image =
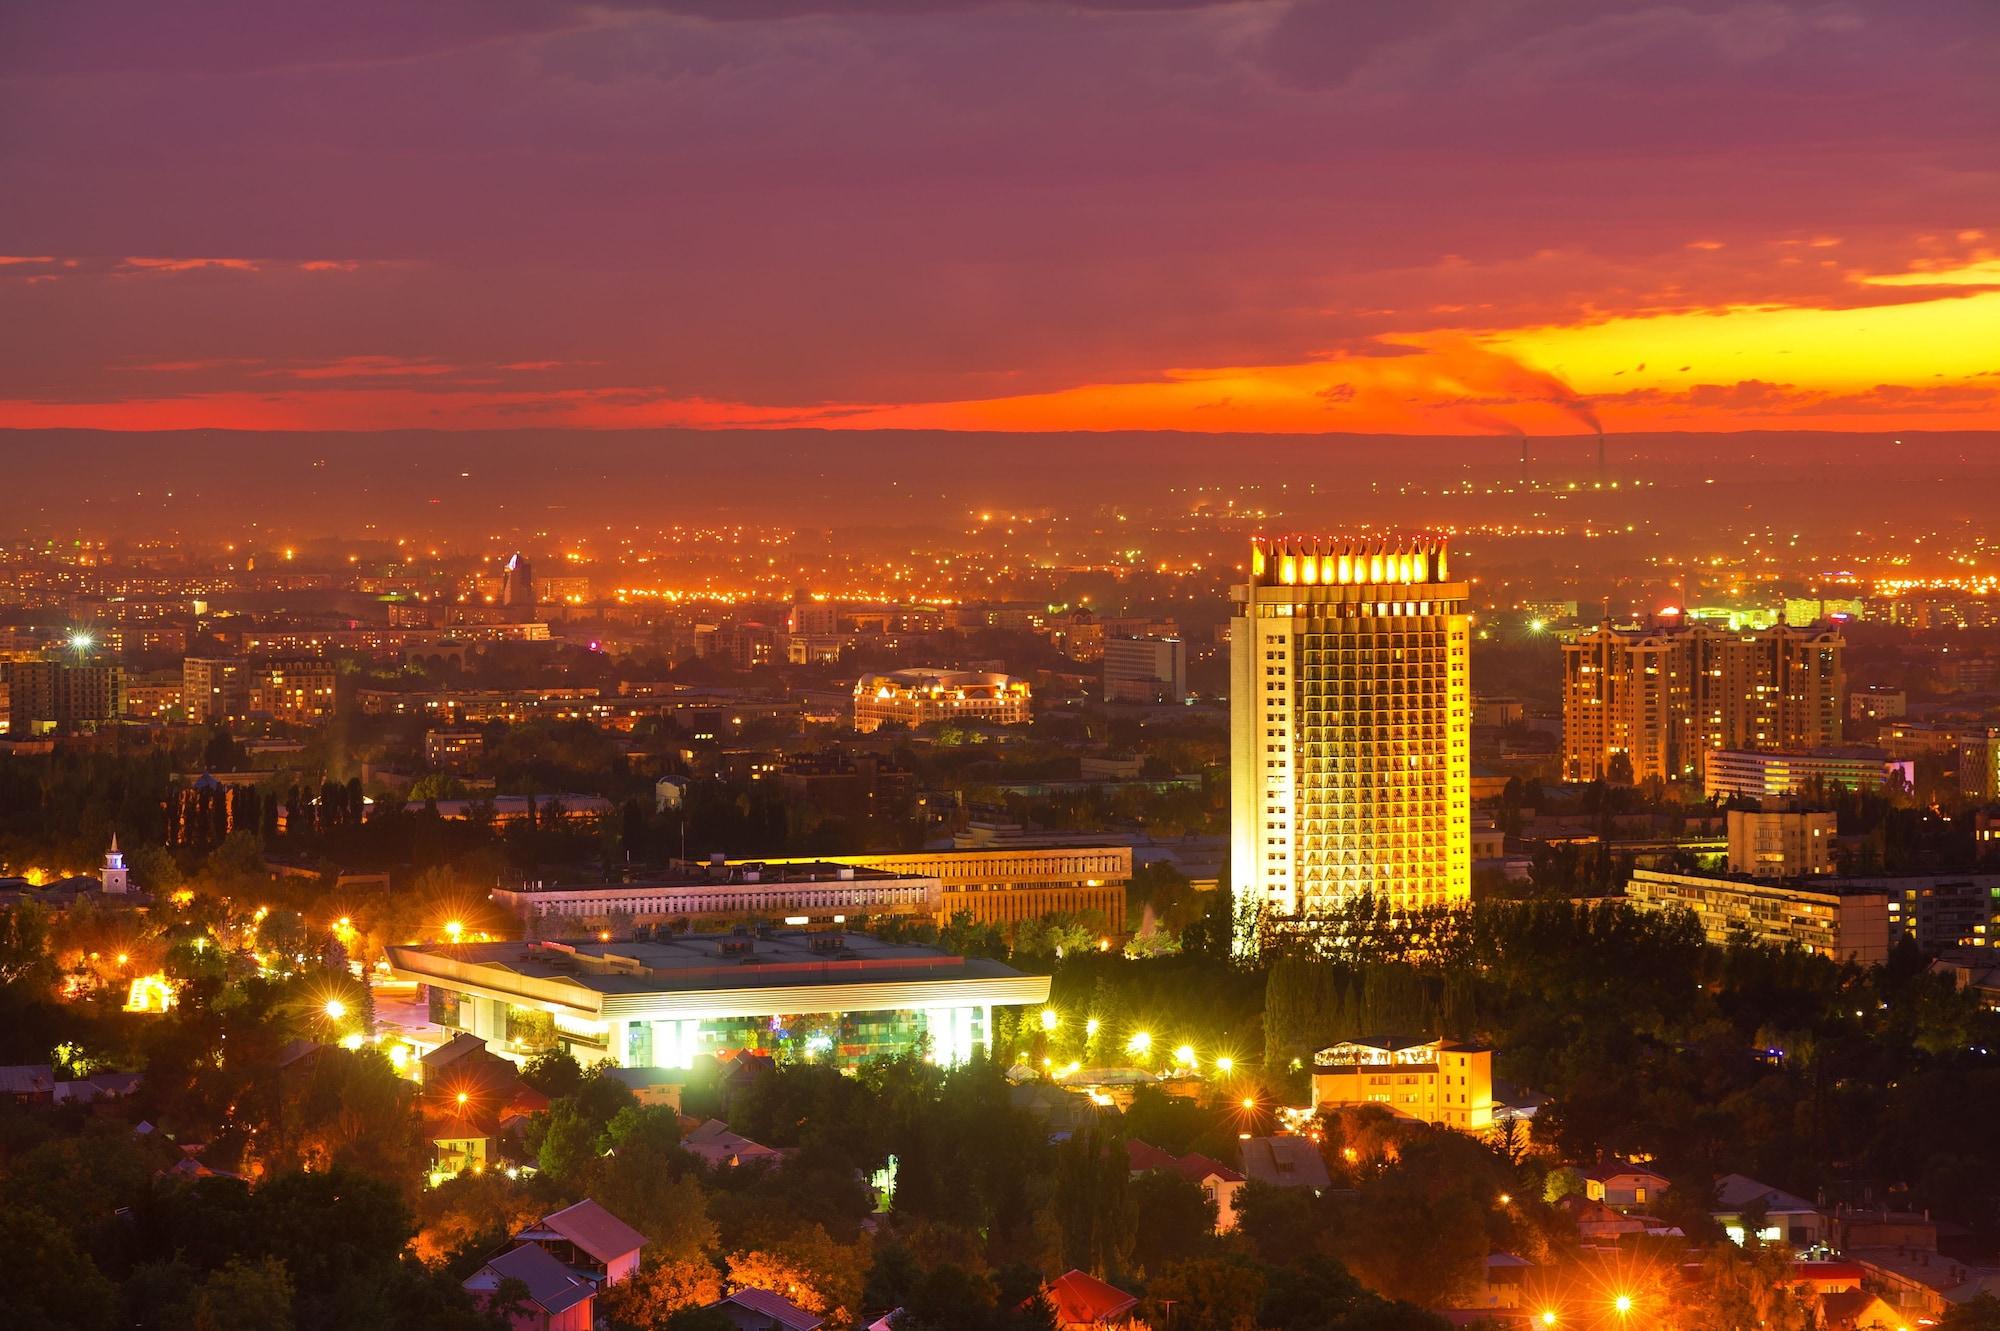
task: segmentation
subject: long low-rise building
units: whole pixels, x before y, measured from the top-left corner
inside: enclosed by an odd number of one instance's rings
[[[1626,886],[1626,898],[1634,909],[1660,911],[1682,908],[1694,912],[1709,943],[1720,946],[1743,940],[1807,950],[1841,960],[1871,964],[1887,961],[1891,941],[1888,891],[1879,886],[1824,879],[1801,882],[1677,873],[1637,868]]]
[[[935,880],[940,888],[938,911],[941,923],[963,913],[979,924],[1009,925],[1052,915],[1096,916],[1110,934],[1126,931],[1126,889],[1132,874],[1133,854],[1131,846],[1081,845],[1050,847],[1017,846],[824,856],[822,861],[890,874],[909,875]],[[812,862],[800,860],[771,860],[770,866]]]
[[[676,924],[685,921],[784,921],[789,924],[846,924],[851,917],[886,915],[940,915],[943,898],[937,878],[821,860],[783,860],[713,864],[655,880],[581,885],[540,884],[491,892],[490,899],[534,929],[577,932],[612,926]]]
[[[1050,977],[1025,974],[995,960],[958,956],[933,947],[892,943],[857,933],[786,931],[686,934],[642,942],[518,942],[389,948],[393,975],[426,986],[432,1020],[450,1032],[470,1032],[499,1052],[523,1058],[559,1046],[586,1063],[687,1068],[700,1056],[759,1051],[854,1066],[869,1058],[925,1050],[931,1060],[951,1066],[992,1050],[993,1008],[1046,1003]]]
[[[1907,783],[1913,778],[1913,767],[1890,760],[1880,749],[1854,747],[1783,751],[1721,750],[1708,754],[1703,789],[1706,797],[1735,796],[1759,799],[1803,794],[1840,787],[1862,793],[1878,792],[1894,777]]]

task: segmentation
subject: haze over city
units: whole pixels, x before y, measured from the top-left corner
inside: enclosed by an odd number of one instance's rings
[[[52,1331],[2000,1331],[2000,95],[2000,8],[1980,0],[344,0],[71,0],[0,6],[0,1255],[0,1324]]]

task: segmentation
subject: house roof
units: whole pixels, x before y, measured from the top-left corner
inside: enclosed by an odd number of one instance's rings
[[[594,1283],[575,1273],[546,1249],[530,1242],[494,1258],[464,1284],[469,1291],[490,1292],[497,1288],[501,1280],[511,1278],[521,1282],[534,1302],[549,1314],[559,1313],[592,1297],[595,1291]]]
[[[727,1296],[711,1307],[734,1305],[772,1319],[785,1331],[816,1331],[825,1324],[823,1319],[799,1307],[783,1296],[771,1291],[755,1288],[745,1288]]]
[[[1242,1173],[1249,1179],[1270,1185],[1292,1187],[1303,1186],[1323,1190],[1331,1186],[1331,1179],[1316,1146],[1304,1137],[1254,1137],[1241,1143]]]
[[[1126,1144],[1129,1170],[1134,1173],[1162,1171],[1176,1173],[1198,1184],[1212,1177],[1224,1182],[1242,1182],[1244,1176],[1234,1169],[1202,1154],[1192,1152],[1184,1156],[1178,1156],[1138,1139],[1129,1139]]]
[[[1734,1213],[1759,1201],[1764,1204],[1767,1214],[1814,1213],[1819,1209],[1814,1203],[1741,1174],[1728,1174],[1719,1179],[1715,1186],[1716,1210]]]
[[[735,1132],[720,1120],[709,1119],[685,1135],[682,1142],[684,1148],[712,1163],[741,1163],[745,1161],[776,1158],[784,1153],[753,1141]]]
[[[420,1062],[427,1073],[444,1068],[467,1054],[484,1051],[486,1047],[485,1041],[468,1033],[460,1032],[443,1044],[422,1056]]]
[[[1830,1328],[1838,1328],[1842,1331],[1859,1326],[1862,1318],[1874,1311],[1876,1321],[1886,1312],[1892,1320],[1885,1324],[1902,1325],[1902,1320],[1880,1296],[1864,1289],[1858,1288],[1825,1294],[1821,1297],[1820,1306],[1825,1324]]]
[[[1615,1164],[1595,1167],[1584,1171],[1584,1177],[1601,1183],[1623,1178],[1640,1178],[1653,1180],[1663,1184],[1671,1182],[1666,1177],[1643,1166],[1630,1164]]]
[[[52,1094],[54,1082],[53,1065],[0,1065],[0,1094],[15,1095],[29,1095]]]
[[[1095,1325],[1121,1317],[1137,1308],[1140,1299],[1119,1288],[1079,1270],[1072,1269],[1050,1282],[1046,1290],[1058,1326]]]
[[[644,1235],[591,1199],[587,1199],[545,1217],[540,1224],[565,1238],[600,1262],[608,1262],[641,1249],[647,1241]]]

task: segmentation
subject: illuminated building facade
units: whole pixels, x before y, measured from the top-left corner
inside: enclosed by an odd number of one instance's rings
[[[1678,873],[1637,868],[1626,886],[1625,897],[1633,909],[1658,913],[1685,908],[1696,916],[1709,943],[1721,947],[1738,940],[1802,949],[1839,960],[1873,965],[1887,960],[1891,941],[1889,895],[1882,886],[1834,880],[1808,883]]]
[[[1285,538],[1253,541],[1249,581],[1236,589],[1231,633],[1232,881],[1239,900],[1270,924],[1308,920],[1366,892],[1399,911],[1464,902],[1470,889],[1469,709],[1467,584],[1451,580],[1442,544],[1390,547]]]
[[[787,924],[840,923],[866,915],[918,915],[937,917],[941,895],[936,878],[809,860],[712,864],[700,871],[652,881],[574,886],[554,885],[491,892],[491,901],[544,931],[578,932],[619,921],[621,925],[660,925],[689,920],[719,922],[783,919]]]
[[[183,659],[180,698],[190,724],[208,726],[257,716],[296,725],[315,725],[333,714],[336,674],[333,662],[315,659],[258,662],[236,658],[190,657]]]
[[[1126,926],[1126,889],[1132,874],[1133,855],[1130,846],[1081,846],[1019,846],[822,856],[820,861],[890,874],[911,875],[936,881],[940,888],[937,909],[940,925],[963,912],[976,924],[1007,926],[1052,915],[1096,917],[1111,935],[1122,935]],[[772,866],[794,863],[788,860],[769,860]]]
[[[1418,1041],[1379,1037],[1343,1042],[1315,1054],[1311,1086],[1312,1106],[1315,1111],[1377,1103],[1399,1116],[1470,1132],[1484,1132],[1493,1126],[1492,1052],[1488,1047],[1442,1040]]]
[[[1700,779],[1714,750],[1808,748],[1838,743],[1842,735],[1844,697],[1843,640],[1837,628],[1796,628],[1781,623],[1762,630],[1740,631],[1681,621],[1632,629],[1604,624],[1564,643],[1564,777],[1572,781],[1606,780],[1620,754],[1629,761],[1632,781]]]
[[[1703,781],[1704,796],[1744,797],[1758,799],[1832,791],[1836,787],[1863,793],[1878,792],[1897,773],[1906,782],[1915,770],[1913,764],[1892,762],[1880,751],[1859,746],[1805,751],[1726,749],[1708,754]]]
[[[677,935],[651,942],[518,942],[389,948],[393,975],[427,986],[432,1020],[449,1031],[474,1034],[500,1054],[520,1058],[560,1046],[584,1063],[689,1068],[697,1057],[753,1050],[828,1061],[850,1069],[870,1058],[925,1050],[933,1061],[954,1066],[991,1049],[994,1007],[1046,1003],[1050,977],[1025,974],[995,960],[957,956],[932,947],[889,943],[862,934],[777,931]]]
[[[1837,833],[1837,816],[1831,812],[1776,809],[1755,811],[1732,809],[1726,813],[1727,839],[1727,865],[1730,872],[1769,878],[1792,878],[1827,874],[1833,871],[1831,848]]]
[[[1031,719],[1030,689],[1027,681],[1003,674],[931,669],[911,669],[861,675],[854,690],[855,730],[867,734],[888,723],[901,723],[913,729],[928,723],[944,721],[979,721],[1000,725],[1027,724]]]
[[[6,681],[12,734],[18,736],[91,728],[116,719],[123,714],[126,673],[122,665],[44,659],[0,663],[0,680]]]
[[[1187,696],[1187,660],[1185,643],[1177,637],[1117,638],[1106,638],[1101,644],[1102,660],[1103,698],[1106,702],[1181,703]]]
[[[499,600],[502,607],[532,611],[536,604],[536,587],[532,564],[523,554],[517,551],[510,555],[504,566]]]

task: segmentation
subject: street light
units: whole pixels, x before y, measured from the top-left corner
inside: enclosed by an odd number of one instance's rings
[[[1217,1072],[1224,1076],[1230,1075],[1233,1071],[1233,1059],[1227,1056],[1218,1057],[1215,1064]]]
[[[1551,1309],[1546,1309],[1540,1315],[1540,1320],[1542,1325],[1546,1327],[1551,1327],[1555,1325],[1558,1319],[1555,1311]]]
[[[1630,1295],[1621,1293],[1614,1299],[1614,1308],[1621,1317],[1630,1313],[1633,1306],[1633,1301]]]
[[[462,923],[454,919],[445,923],[444,930],[451,944],[457,944],[460,940],[463,928]]]
[[[1052,1032],[1056,1030],[1060,1020],[1058,1012],[1052,1007],[1045,1007],[1040,1014],[1040,1022],[1042,1029],[1046,1032]]]
[[[338,1021],[345,1017],[347,1010],[346,1004],[338,997],[326,999],[323,1010],[330,1020]]]
[[[1150,1033],[1142,1030],[1136,1032],[1129,1038],[1126,1046],[1128,1051],[1136,1055],[1144,1055],[1150,1050],[1152,1039]]]
[[[1086,1019],[1085,1029],[1087,1038],[1095,1038],[1099,1033],[1101,1026],[1100,1020],[1094,1016]]]

